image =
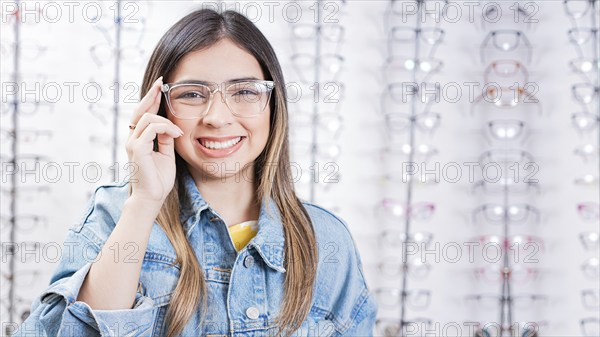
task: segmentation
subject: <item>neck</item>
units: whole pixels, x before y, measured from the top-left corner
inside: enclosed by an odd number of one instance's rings
[[[194,180],[199,191],[208,204],[222,216],[228,227],[245,221],[258,219],[260,210],[260,203],[257,202],[256,193],[254,182],[246,177],[254,177],[254,165],[249,165],[246,172],[240,172],[227,177],[211,177],[198,170],[189,167],[190,174]]]

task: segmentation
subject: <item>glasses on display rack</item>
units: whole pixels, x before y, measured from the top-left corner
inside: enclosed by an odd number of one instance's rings
[[[423,173],[417,174],[413,174],[409,172],[404,172],[404,174],[400,175],[396,173],[385,173],[378,176],[378,181],[382,186],[386,186],[393,187],[394,184],[398,183],[405,184],[411,182],[419,186],[431,186],[435,185],[439,183],[439,177],[435,177]]]
[[[412,155],[413,161],[427,161],[434,155],[438,154],[438,150],[434,147],[430,145],[426,144],[419,144],[412,146],[407,143],[391,143],[385,145],[382,149],[379,156],[381,160],[394,159],[389,157],[401,157],[400,159],[406,158]]]
[[[586,221],[597,222],[600,218],[600,214],[599,203],[595,202],[583,202],[577,204],[576,208],[579,215],[582,220]]]
[[[594,131],[597,129],[600,122],[600,116],[594,114],[586,111],[579,111],[581,112],[576,112],[572,114],[572,123],[576,130],[582,133],[586,133]]]
[[[303,84],[313,84],[314,82],[313,71],[307,71],[314,69],[318,62],[319,68],[320,80],[331,81],[337,81],[339,74],[343,68],[344,60],[343,56],[336,54],[324,54],[317,56],[305,53],[291,55],[292,63]]]
[[[528,309],[535,305],[542,305],[546,303],[548,299],[547,296],[539,294],[519,294],[511,296],[506,296],[494,294],[475,294],[465,296],[465,301],[470,305],[479,305],[484,308],[489,309],[496,309],[504,302],[509,300],[513,303],[515,308],[524,309]]]
[[[409,74],[415,73],[415,76],[421,81],[426,83],[429,77],[441,70],[444,64],[440,59],[434,58],[417,58],[401,56],[389,56],[386,60],[383,68],[384,74],[385,82],[391,82],[404,74],[411,73]]]
[[[581,291],[581,297],[583,306],[587,309],[593,310],[596,309],[596,310],[600,308],[600,290],[598,289],[585,289]]]
[[[474,112],[478,104],[487,103],[495,107],[505,109],[511,109],[519,107],[525,107],[533,105],[537,108],[539,113],[542,114],[542,107],[539,100],[534,93],[530,92],[524,87],[510,87],[488,86],[473,102],[471,105],[471,112]]]
[[[429,232],[422,232],[422,231],[410,233],[407,239],[406,233],[403,231],[395,229],[384,229],[379,235],[379,244],[381,244],[381,247],[388,248],[396,248],[401,246],[406,243],[412,243],[416,244],[420,247],[428,247],[431,243],[433,239],[433,234]]]
[[[514,264],[510,267],[505,267],[499,264],[488,264],[484,267],[479,267],[474,269],[473,274],[477,280],[488,282],[499,282],[508,279],[518,282],[522,282],[522,283],[534,280],[539,276],[539,271],[537,268],[529,267],[525,267],[520,264]]]
[[[599,98],[600,86],[596,86],[590,83],[579,83],[572,86],[572,93],[575,100],[582,105],[586,106]]]
[[[14,217],[12,217],[5,215],[0,215],[0,218],[2,230],[4,232],[10,228],[13,221],[14,221],[15,227],[18,230],[22,233],[25,232],[30,233],[40,227],[48,228],[48,221],[47,217],[41,215],[29,214],[21,214]]]
[[[396,82],[386,85],[386,94],[397,104],[406,104],[414,102],[419,104],[423,104],[425,111],[429,109],[430,105],[441,102],[441,87],[440,83],[427,83],[423,82],[419,84],[412,82]]]
[[[579,237],[581,242],[583,246],[586,250],[598,250],[599,246],[599,237],[600,237],[598,232],[588,231],[589,232],[584,232],[579,234]]]
[[[518,164],[524,167],[528,164],[536,162],[532,154],[528,152],[523,150],[513,149],[494,149],[483,152],[479,157],[478,161],[481,165],[494,164],[505,166],[510,166]],[[516,180],[519,177],[515,177]]]
[[[201,81],[193,81],[177,83],[163,84],[160,89],[165,95],[168,107],[173,115],[180,119],[195,119],[202,118],[209,110],[214,100],[214,96],[217,92],[221,92],[222,101],[224,101],[231,113],[238,117],[253,117],[262,114],[270,101],[271,94],[275,86],[275,82],[267,80],[245,80],[220,84]]]
[[[378,304],[379,304],[384,308],[393,309],[398,307],[402,303],[403,299],[408,306],[416,310],[422,310],[427,308],[430,302],[431,292],[424,289],[403,291],[397,288],[384,288],[382,287],[374,289],[375,296]]]
[[[600,15],[600,5],[597,0],[563,0],[563,6],[565,11],[571,20],[573,20],[573,25],[577,26],[576,20],[578,20],[588,15]]]
[[[600,276],[600,262],[598,258],[599,257],[593,257],[584,261],[581,266],[582,271],[585,276],[593,280],[597,280]]]
[[[435,204],[427,202],[420,202],[414,203],[407,207],[406,203],[401,202],[401,201],[389,198],[385,198],[377,205],[376,209],[377,213],[383,216],[391,216],[394,218],[404,218],[408,216],[412,219],[419,221],[425,221],[431,219],[435,210]]]
[[[313,152],[314,152],[318,160],[327,161],[336,161],[339,157],[341,153],[341,147],[339,144],[331,142],[327,143],[320,143],[314,144],[307,141],[297,141],[291,146],[290,153],[292,158],[297,159],[305,159],[310,157]]]
[[[313,46],[315,40],[319,35],[322,39],[322,43],[332,46],[332,50],[336,53],[339,51],[339,47],[344,38],[345,30],[343,26],[335,23],[322,24],[308,23],[295,23],[291,25],[292,35],[292,46],[296,54],[303,50],[304,43]]]
[[[477,242],[481,244],[481,246],[490,245],[495,245],[500,247],[505,250],[512,250],[521,249],[530,253],[540,250],[544,250],[544,241],[541,237],[530,235],[510,235],[507,237],[499,235],[480,235],[471,239],[471,242]]]
[[[539,8],[532,3],[521,3],[517,2],[513,3],[505,3],[511,7],[507,8],[503,8],[499,5],[504,3],[502,2],[495,2],[493,6],[484,6],[485,11],[482,12],[482,26],[483,30],[486,30],[486,23],[497,23],[504,17],[511,19],[514,17],[514,22],[522,22],[527,24],[527,28],[530,28],[535,20],[532,20]],[[503,10],[512,12],[513,16],[508,16],[503,14]]]
[[[487,34],[482,43],[480,49],[481,58],[482,62],[486,62],[485,51],[491,47],[502,52],[512,52],[518,50],[522,45],[527,51],[527,58],[528,62],[531,62],[532,54],[532,46],[525,34],[521,30],[504,29],[502,30],[497,30],[491,31]]]
[[[591,174],[584,174],[574,179],[574,184],[584,186],[592,187],[596,187],[597,186],[599,182],[599,178],[597,175]]]
[[[26,129],[20,128],[18,131],[18,141],[25,143],[35,143],[39,141],[48,141],[52,139],[53,135],[52,130],[47,130],[39,129],[41,130],[31,129]],[[14,140],[16,136],[14,130],[11,130],[2,128],[0,131],[0,138],[3,142],[10,141]]]
[[[19,57],[23,60],[31,61],[32,60],[36,60],[47,52],[48,48],[47,46],[44,46],[37,42],[27,40],[23,41],[19,41]],[[7,62],[12,57],[13,57],[16,46],[16,42],[0,41],[0,54],[3,58],[3,62]]]
[[[298,86],[291,86],[286,89],[288,94],[287,98],[291,108],[294,107],[294,111],[300,113],[313,112],[316,107],[318,113],[340,113],[340,108],[345,97],[345,86],[342,82],[329,81],[320,83],[316,83],[315,86],[306,87]]]
[[[443,40],[446,32],[443,29],[435,27],[416,28],[397,26],[390,29],[388,39],[388,55],[394,56],[399,54],[399,51],[407,51],[407,44],[414,44],[418,42],[423,42],[427,46],[429,46],[429,51],[423,54],[428,58],[433,56],[438,46]],[[425,48],[422,45],[420,49]]]
[[[414,125],[419,130],[425,133],[431,133],[439,126],[441,118],[439,113],[429,111],[425,111],[413,116],[402,113],[385,113],[384,117],[386,129],[390,137],[391,136],[402,134],[406,132]]]
[[[55,104],[42,101],[28,101],[12,102],[8,101],[2,103],[1,114],[4,115],[12,115],[17,106],[19,115],[25,117],[29,118],[34,116],[45,115],[49,113],[53,113],[55,108]]]
[[[378,271],[383,275],[395,278],[399,277],[404,274],[405,274],[417,280],[422,280],[430,273],[431,265],[427,263],[420,258],[409,259],[405,265],[402,260],[396,256],[392,257],[384,258],[378,265]]]
[[[404,25],[411,27],[415,27],[418,23],[422,26],[439,26],[446,16],[448,1],[446,0],[392,0],[388,2],[388,6],[384,13],[384,27],[386,31],[389,31],[391,26],[396,25],[400,22]]]
[[[580,325],[584,336],[599,336],[600,334],[600,319],[597,317],[589,317],[580,320]]]
[[[525,136],[525,122],[518,120],[495,120],[487,122],[487,133],[492,140],[503,141],[512,141],[520,139],[524,140]]]
[[[600,148],[597,144],[586,143],[575,148],[574,153],[575,154],[581,157],[584,162],[587,162],[599,157],[600,153]]]
[[[509,87],[517,83],[522,86],[529,82],[529,74],[527,69],[521,62],[514,60],[497,60],[490,63],[484,70],[484,83],[494,83],[502,87]]]
[[[120,62],[131,65],[140,65],[145,57],[145,52],[143,48],[136,46],[131,46],[123,47],[118,50],[111,46],[106,44],[98,44],[90,47],[90,53],[93,61],[100,67],[105,66],[111,62],[113,62],[115,58],[118,58]]]
[[[334,139],[338,138],[343,127],[343,118],[340,114],[334,113],[320,113],[316,116],[306,113],[305,114],[299,113],[290,115],[290,126],[291,124],[290,133],[293,135],[301,135],[303,130],[301,128],[313,127],[313,118],[315,118],[314,122],[320,131],[323,131],[324,134]]]
[[[520,225],[528,223],[538,224],[540,220],[540,211],[535,207],[528,204],[511,204],[507,206],[500,204],[493,204],[489,203],[478,206],[474,211],[472,215],[474,223],[478,223],[485,222],[493,224],[502,225],[504,224],[505,220],[510,224]]]
[[[548,325],[548,321],[537,321],[535,322],[513,322],[509,325],[502,326],[500,323],[494,322],[482,323],[480,328],[476,330],[474,336],[477,337],[504,337],[508,336],[517,337],[538,337],[541,329],[546,329]]]
[[[378,333],[377,336],[389,337],[406,336],[425,336],[416,333],[420,331],[424,332],[427,331],[431,331],[432,320],[427,318],[416,318],[402,321],[398,319],[388,318],[377,318],[375,324],[375,326]]]
[[[600,68],[600,59],[594,59],[586,57],[582,57],[569,61],[569,65],[572,71],[582,76],[582,78],[586,81],[592,82],[596,75],[595,75]]]
[[[533,180],[521,181],[515,182],[513,177],[502,177],[497,181],[488,181],[484,179],[478,181],[473,184],[473,192],[477,193],[478,192],[493,194],[516,193],[514,194],[536,193],[540,193],[540,187],[538,182]]]

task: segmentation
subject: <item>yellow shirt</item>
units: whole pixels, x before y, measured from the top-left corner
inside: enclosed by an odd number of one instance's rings
[[[258,220],[250,220],[234,225],[228,227],[229,232],[232,240],[237,251],[241,250],[256,234],[258,230]]]

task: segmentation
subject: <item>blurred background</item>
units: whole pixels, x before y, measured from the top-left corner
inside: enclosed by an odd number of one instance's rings
[[[192,10],[204,7],[239,10],[257,24],[276,50],[288,87],[292,157],[298,176],[296,184],[300,198],[327,208],[345,220],[360,252],[368,283],[380,306],[375,336],[450,336],[497,335],[586,336],[599,336],[599,150],[600,90],[599,43],[600,5],[599,0],[515,1],[328,1],[84,1],[1,1],[1,175],[1,333],[8,334],[10,323],[26,319],[33,299],[45,288],[63,250],[62,243],[68,228],[79,220],[95,187],[127,179],[125,142],[132,110],[139,100],[143,71],[156,43],[171,25]]]

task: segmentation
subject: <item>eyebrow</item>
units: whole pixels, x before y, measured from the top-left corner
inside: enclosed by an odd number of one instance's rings
[[[184,80],[173,83],[174,84],[200,84],[204,85],[215,84],[215,82],[204,81],[202,80],[191,79],[187,80]],[[231,79],[224,82],[225,83],[234,83],[243,81],[254,80],[261,80],[255,77],[251,76],[250,77],[246,77]]]

